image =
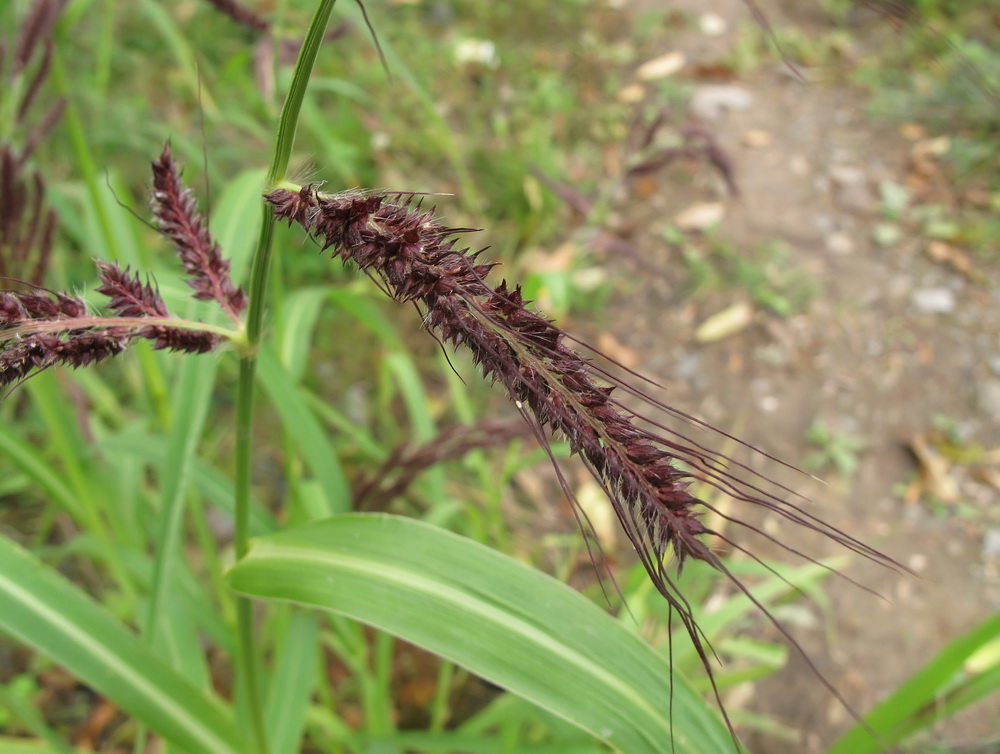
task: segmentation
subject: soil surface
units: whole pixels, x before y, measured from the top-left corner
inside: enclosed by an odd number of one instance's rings
[[[952,208],[966,199],[949,178],[947,133],[931,133],[919,123],[890,124],[865,115],[866,94],[846,83],[802,82],[779,64],[767,64],[757,72],[727,80],[695,79],[686,123],[708,131],[731,162],[739,193],[734,197],[712,165],[678,166],[631,182],[613,220],[650,267],[623,273],[610,346],[636,356],[638,368],[666,385],[666,400],[800,467],[838,454],[857,468],[818,467],[825,484],[758,457],[753,466],[810,498],[809,510],[909,567],[918,575],[900,575],[854,557],[845,572],[886,598],[882,600],[836,577],[825,584],[833,609],[792,630],[820,669],[858,711],[867,710],[951,641],[1000,608],[1000,497],[997,486],[1000,439],[1000,274],[985,263],[987,256],[924,237],[916,217],[930,203]],[[752,752],[822,752],[853,722],[849,714],[795,655],[780,674],[731,694],[729,704],[758,712],[798,731],[793,742],[746,733]],[[689,0],[670,7],[696,22],[665,36],[663,54],[684,53],[681,71],[717,71],[751,17],[740,0]],[[770,279],[693,294],[691,252],[724,241],[743,259],[761,259]],[[995,696],[944,723],[916,743],[916,750],[1000,741],[1000,699]],[[837,552],[824,538],[782,524],[779,535],[817,558]],[[699,326],[729,308],[732,326],[698,340]],[[792,303],[781,315],[761,303],[769,285]],[[816,15],[791,19],[808,35],[830,20]],[[882,185],[906,187],[906,199],[898,209]],[[806,435],[820,421],[828,440],[811,444]],[[684,241],[663,234],[685,224]],[[778,556],[774,546],[755,548],[760,555]],[[698,230],[711,217],[721,217],[714,229]],[[733,508],[734,515],[757,520],[755,513]],[[777,258],[761,249],[785,249]]]

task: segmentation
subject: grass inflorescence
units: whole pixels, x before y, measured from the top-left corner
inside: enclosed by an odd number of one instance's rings
[[[96,260],[100,285],[96,290],[109,298],[110,317],[92,315],[83,299],[66,293],[49,292],[36,285],[14,280],[29,289],[0,291],[0,386],[10,386],[37,372],[59,364],[75,367],[86,366],[124,352],[135,338],[153,340],[153,348],[200,354],[213,350],[223,341],[224,331],[172,318],[154,283],[143,282],[140,274],[114,263]],[[197,300],[215,300],[236,323],[245,304],[245,295],[229,278],[229,262],[221,257],[220,251],[203,224],[194,197],[181,183],[179,166],[173,160],[168,146],[153,164],[154,184],[152,199],[155,221],[160,232],[174,243]]]
[[[618,519],[657,590],[677,613],[711,677],[710,648],[701,635],[692,609],[668,571],[673,557],[679,570],[689,558],[704,561],[728,576],[744,593],[751,594],[706,542],[710,535],[750,555],[739,541],[706,525],[703,514],[710,510],[761,535],[761,530],[691,494],[692,482],[705,482],[740,501],[765,508],[807,528],[818,531],[852,551],[890,567],[900,567],[895,561],[736,473],[731,472],[723,456],[649,418],[635,414],[614,396],[617,388],[669,413],[679,413],[566,346],[572,340],[564,331],[532,309],[518,286],[490,285],[486,279],[495,265],[481,261],[481,253],[459,245],[455,235],[470,230],[444,227],[418,202],[385,192],[349,192],[325,195],[309,184],[296,191],[282,187],[266,195],[278,219],[298,223],[325,248],[364,271],[396,302],[417,304],[426,328],[442,342],[468,349],[486,379],[502,385],[538,440],[547,446],[546,428],[566,439],[610,499]],[[794,546],[765,535],[789,551],[802,555]],[[563,490],[575,502],[572,492],[560,473]],[[599,350],[580,344],[600,357]]]

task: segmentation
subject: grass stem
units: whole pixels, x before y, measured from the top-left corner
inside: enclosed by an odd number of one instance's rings
[[[261,339],[268,278],[270,272],[274,222],[273,209],[262,199],[262,225],[252,263],[247,318],[247,350],[240,362],[237,402],[236,435],[235,546],[237,558],[241,558],[247,553],[249,545],[249,514],[254,380],[256,372],[257,350]],[[289,90],[279,120],[274,153],[266,181],[268,190],[283,179],[287,171],[302,103],[310,76],[335,0],[320,0],[302,46]],[[252,605],[246,597],[237,597],[237,671],[250,719],[257,754],[267,754],[268,746],[254,655]]]

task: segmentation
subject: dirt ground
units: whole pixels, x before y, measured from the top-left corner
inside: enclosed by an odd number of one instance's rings
[[[845,83],[804,83],[776,64],[722,85],[734,87],[719,95],[719,80],[696,80],[690,119],[710,131],[732,162],[740,195],[732,196],[711,166],[675,169],[633,183],[616,219],[654,269],[626,272],[612,332],[622,347],[638,355],[640,368],[667,385],[667,400],[799,466],[820,449],[806,440],[807,428],[820,419],[834,437],[860,438],[856,471],[846,477],[828,468],[818,473],[828,486],[758,458],[755,466],[791,485],[813,501],[810,510],[910,567],[918,576],[899,575],[855,558],[846,572],[887,598],[883,601],[837,578],[825,583],[833,607],[832,625],[821,618],[794,631],[820,669],[858,710],[866,710],[953,639],[1000,607],[1000,497],[996,484],[1000,443],[1000,274],[968,250],[932,244],[910,219],[931,202],[953,207],[960,199],[949,178],[946,134],[874,120],[864,113],[865,94]],[[790,315],[777,317],[735,285],[693,298],[684,294],[692,279],[679,245],[666,242],[662,232],[686,210],[707,205],[722,217],[714,234],[742,253],[778,241],[791,252],[781,264],[808,281],[812,292]],[[750,750],[771,753],[824,751],[853,720],[797,657],[779,674],[731,696],[731,703],[766,715],[801,732],[794,743],[749,734]],[[738,28],[751,19],[740,0],[689,0],[670,7],[702,21],[687,31],[667,36],[662,54],[682,52],[686,69],[710,69],[731,51]],[[936,728],[915,750],[1000,742],[1000,699],[995,696]],[[735,304],[749,304],[750,316],[732,334],[699,344],[695,332],[709,317]],[[900,235],[876,240],[889,211],[878,187],[886,181],[907,187],[910,199],[895,227]],[[969,464],[934,453],[919,463],[912,449],[915,437],[940,450],[943,441],[934,428],[947,424],[951,446],[982,449]],[[817,556],[836,552],[830,542],[783,526],[796,545]],[[824,20],[816,13],[794,19],[809,34]]]

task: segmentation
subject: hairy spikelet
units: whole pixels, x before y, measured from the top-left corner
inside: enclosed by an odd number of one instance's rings
[[[138,273],[130,276],[128,268],[122,270],[117,263],[109,264],[98,261],[99,274],[102,284],[97,290],[110,298],[109,307],[119,317],[152,317],[165,318],[169,316],[166,306],[155,287],[149,283],[141,283]],[[139,328],[135,333],[140,337],[153,340],[155,349],[166,349],[190,353],[206,353],[218,345],[219,337],[209,332],[181,329],[164,325],[147,325]]]
[[[130,277],[128,269],[122,270],[117,263],[110,264],[97,260],[101,286],[96,290],[110,298],[108,306],[120,317],[140,317],[145,316],[164,317],[168,316],[167,308],[155,287],[151,283],[142,284],[137,273]]]
[[[16,384],[36,372],[58,364],[74,367],[86,366],[125,351],[135,337],[153,341],[154,348],[199,354],[214,350],[222,340],[219,335],[173,319],[154,284],[116,263],[98,261],[99,291],[109,297],[110,318],[91,315],[82,299],[27,283],[29,291],[0,291],[0,388]],[[174,242],[196,299],[216,301],[236,323],[246,303],[244,294],[229,278],[229,261],[224,259],[197,211],[195,199],[180,181],[180,172],[167,147],[153,164],[154,182],[152,201],[158,229]],[[0,149],[0,200],[16,187],[16,166],[6,151]],[[23,215],[0,202],[0,252],[8,236],[5,230]],[[32,16],[32,30],[47,23],[44,14]],[[23,34],[29,41],[38,35],[30,29]]]

